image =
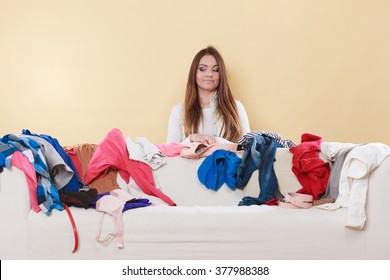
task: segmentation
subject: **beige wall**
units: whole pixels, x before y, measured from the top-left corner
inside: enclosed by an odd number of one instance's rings
[[[79,0],[55,1],[51,0],[21,1],[0,0],[0,103],[1,107],[0,136],[9,133],[19,133],[23,127],[37,133],[45,133],[57,138],[64,145],[83,143],[98,143],[112,127],[119,127],[125,135],[132,137],[143,136],[156,143],[165,142],[169,113],[172,107],[183,99],[189,65],[196,52],[209,44],[216,46],[223,54],[228,68],[232,88],[237,99],[241,100],[246,108],[253,129],[267,129],[299,143],[301,133],[308,132],[321,135],[325,141],[390,143],[390,1],[366,0],[293,0],[289,1],[253,0],[234,1],[230,0],[196,1],[170,0],[121,0],[111,1]]]

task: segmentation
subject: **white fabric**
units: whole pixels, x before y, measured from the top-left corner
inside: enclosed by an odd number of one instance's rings
[[[5,169],[0,175],[0,219],[3,229],[0,233],[0,259],[189,259],[281,259],[285,260],[296,259],[390,259],[390,240],[387,235],[390,230],[390,219],[388,219],[390,190],[390,157],[386,158],[379,167],[370,173],[367,200],[367,218],[364,230],[355,230],[344,226],[348,211],[347,207],[335,211],[324,211],[315,207],[308,209],[287,209],[275,206],[235,206],[243,194],[258,195],[257,174],[253,174],[248,186],[244,190],[232,191],[225,187],[216,192],[203,188],[196,179],[195,174],[201,160],[189,160],[179,157],[171,158],[167,165],[153,173],[163,191],[175,196],[180,205],[175,207],[167,206],[162,202],[148,207],[129,210],[123,213],[124,231],[124,249],[119,249],[113,243],[106,247],[99,244],[95,240],[100,214],[94,209],[70,207],[76,223],[80,239],[78,252],[72,253],[74,243],[72,227],[65,211],[55,211],[49,216],[29,210],[29,199],[26,182],[23,172],[15,168]],[[288,188],[288,178],[293,175],[289,168],[291,156],[287,149],[278,149],[275,168],[279,180],[283,181],[282,188]],[[101,231],[108,232],[112,230],[112,224],[105,223]],[[18,202],[16,208],[15,198]]]
[[[282,194],[291,192],[295,192],[302,188],[302,187],[296,176],[292,171],[292,158],[293,154],[289,150],[288,148],[277,148],[275,155],[274,169],[278,182],[279,189]]]
[[[183,112],[184,108],[184,104],[180,103],[175,106],[172,110],[170,114],[169,122],[168,127],[167,143],[175,142],[182,143],[186,138],[184,132],[184,116]],[[215,101],[211,100],[210,108],[206,108],[202,109],[204,118],[204,122],[201,122],[198,129],[198,133],[202,134],[206,134],[214,136],[222,136],[222,121],[217,119],[215,111]],[[243,134],[250,132],[250,127],[248,118],[247,114],[243,105],[240,101],[236,100],[236,104],[241,125]]]
[[[166,157],[167,164],[161,168],[153,172],[153,176],[155,181],[156,187],[172,199],[178,206],[234,206],[238,204],[242,197],[247,195],[254,196],[259,196],[258,176],[258,172],[254,172],[246,188],[233,190],[226,186],[222,187],[216,192],[205,187],[198,179],[197,171],[204,159],[190,159],[179,157]],[[129,185],[124,185],[122,180],[119,184],[122,189],[128,189],[131,194],[136,197],[142,196],[149,199],[156,204],[166,205],[166,203],[157,198],[152,198],[141,193],[139,188],[132,179]]]
[[[237,205],[244,196],[249,196],[258,197],[260,190],[258,179],[258,171],[254,171],[247,185],[244,189],[236,189],[234,191],[227,187],[222,187],[216,192],[209,189],[202,185],[198,178],[197,172],[204,159],[192,159],[172,157],[166,157],[167,164],[161,168],[153,172],[156,187],[170,197],[180,206],[230,206]],[[275,159],[274,168],[278,181],[279,188],[282,193],[295,192],[301,188],[300,184],[292,170],[292,153],[286,148],[278,148],[275,155]],[[124,190],[128,191],[133,197],[142,198],[148,198],[154,205],[168,205],[157,197],[145,195],[132,179],[128,185],[118,176],[118,185]],[[241,157],[243,153],[238,151],[237,155]]]
[[[346,211],[328,212],[313,208],[309,209],[287,209],[275,206],[249,206],[245,207],[231,206],[181,206],[173,207],[161,205],[129,210],[123,213],[124,233],[124,249],[118,249],[115,244],[110,244],[106,247],[99,244],[94,239],[99,218],[95,211],[76,208],[71,209],[79,229],[80,243],[79,251],[72,254],[73,243],[69,221],[64,212],[53,212],[52,216],[47,218],[42,215],[31,215],[30,220],[28,249],[30,257],[42,259],[199,259],[344,259],[362,259],[366,257],[363,242],[363,234],[359,231],[349,231],[343,225]],[[111,223],[104,223],[102,232],[113,230]],[[50,238],[42,238],[42,229],[50,229]]]
[[[330,210],[335,210],[341,207],[349,207],[346,226],[361,229],[363,228],[366,218],[366,196],[368,188],[368,182],[370,174],[375,168],[377,168],[390,153],[390,148],[386,145],[379,143],[371,143],[363,145],[355,146],[349,153],[344,162],[340,175],[339,193],[336,202],[319,205],[318,208]]]
[[[156,170],[167,163],[165,161],[163,158],[166,156],[157,148],[157,146],[150,142],[147,138],[143,137],[137,137],[134,143],[129,136],[125,136],[124,138],[129,154],[129,159],[140,161],[145,163],[149,165],[154,170]]]
[[[320,155],[321,155],[326,159],[333,162],[335,161],[337,157],[342,151],[351,147],[357,146],[356,144],[350,143],[330,142],[322,142],[321,144],[321,148]]]

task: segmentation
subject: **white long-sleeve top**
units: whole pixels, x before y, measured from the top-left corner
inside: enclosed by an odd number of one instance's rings
[[[217,137],[222,137],[223,133],[222,128],[223,130],[222,120],[218,118],[216,111],[216,100],[212,96],[209,108],[202,108],[203,116],[203,121],[201,121],[198,129],[198,133],[203,134],[211,135]],[[184,132],[184,104],[180,103],[175,106],[172,110],[170,115],[168,127],[167,143],[174,142],[182,143],[187,141]],[[236,100],[236,104],[243,134],[250,132],[250,127],[248,118],[247,114],[243,105],[240,101]]]
[[[346,226],[349,227],[359,229],[363,229],[366,218],[366,199],[368,188],[368,182],[371,172],[379,166],[386,157],[390,155],[390,149],[387,145],[380,143],[370,143],[363,145],[358,145],[350,151],[344,163],[340,174],[339,191],[339,195],[334,203],[327,203],[316,207],[329,210],[335,210],[342,207],[347,207],[348,210]],[[326,148],[328,152],[333,150],[337,154],[338,152],[332,147],[325,147],[323,144],[322,148]],[[342,145],[338,147],[342,149]],[[350,145],[347,143],[346,147]]]

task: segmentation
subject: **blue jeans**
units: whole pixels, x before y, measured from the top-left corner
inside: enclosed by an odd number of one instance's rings
[[[242,189],[246,186],[252,175],[255,170],[259,171],[258,179],[260,190],[259,196],[257,198],[249,197],[245,197],[240,201],[239,205],[251,205],[255,204],[259,205],[264,204],[271,199],[275,198],[280,195],[278,184],[273,165],[275,157],[276,149],[281,145],[271,139],[260,135],[256,135],[244,144],[244,153],[240,164],[237,170],[237,187]]]

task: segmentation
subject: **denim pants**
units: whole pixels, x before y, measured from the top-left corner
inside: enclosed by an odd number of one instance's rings
[[[255,170],[259,170],[258,179],[260,190],[258,198],[249,197],[245,197],[240,201],[239,205],[249,205],[258,204],[256,205],[264,204],[268,201],[280,195],[278,184],[273,165],[275,157],[276,149],[281,145],[271,139],[260,135],[256,135],[244,144],[244,153],[240,164],[237,170],[237,187],[242,189],[246,186]]]

